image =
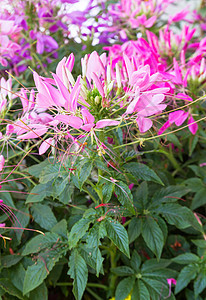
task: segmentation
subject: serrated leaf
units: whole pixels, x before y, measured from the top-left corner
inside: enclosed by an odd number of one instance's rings
[[[164,185],[162,181],[157,175],[154,171],[144,164],[139,163],[135,162],[130,162],[132,163],[128,163],[123,166],[127,172],[131,173],[136,179],[140,179],[148,181],[153,181],[158,183]]]
[[[159,296],[160,294],[162,298],[164,298],[168,297],[169,293],[170,293],[169,289],[169,285],[168,284],[164,284],[162,281],[154,280],[156,279],[151,279],[147,277],[147,278],[142,277],[142,279],[144,282],[144,283],[149,290],[150,287],[150,290],[156,292]],[[150,291],[150,295],[152,294]]]
[[[164,237],[162,232],[158,224],[153,218],[149,217],[144,220],[142,228],[142,235],[146,244],[157,257],[158,258],[160,258],[162,251],[164,243]]]
[[[146,181],[145,181],[141,183],[136,190],[134,194],[134,204],[137,209],[144,209],[146,207],[148,199],[148,186]]]
[[[189,156],[191,156],[198,142],[198,135],[195,135],[190,137],[188,145],[189,145]]]
[[[202,229],[200,225],[191,211],[191,210],[178,204],[174,203],[166,203],[168,204],[163,204],[157,208],[152,211],[161,214],[166,220],[169,224],[174,225],[178,228],[183,229],[192,226],[196,229],[200,231],[202,231]]]
[[[206,240],[191,240],[197,247],[201,248],[205,248],[206,250]]]
[[[69,182],[61,192],[58,198],[58,200],[62,203],[66,205],[69,204],[70,200],[71,201],[73,193],[74,193],[74,185],[71,181],[70,184]]]
[[[37,300],[41,299],[46,300],[48,299],[48,291],[45,283],[42,283],[42,284],[30,292],[29,299],[32,300]]]
[[[9,271],[9,278],[16,288],[23,293],[23,285],[25,274],[25,270],[22,264],[23,263],[20,263],[12,267]]]
[[[161,189],[156,192],[152,198],[151,204],[150,205],[148,209],[149,209],[154,206],[161,203],[175,202],[177,201],[183,196],[189,192],[190,191],[182,186],[169,186],[165,188],[163,188]]]
[[[78,178],[78,182],[80,190],[81,190],[82,187],[84,183],[90,175],[93,167],[93,161],[89,160],[85,160],[79,167]]]
[[[23,292],[24,295],[28,293],[33,290],[41,284],[48,275],[56,263],[60,258],[63,254],[59,248],[55,249],[54,247],[54,249],[46,252],[45,254],[43,253],[37,257],[37,260],[35,264],[30,266],[27,268],[24,281]]]
[[[81,300],[85,289],[86,287],[88,276],[88,271],[86,263],[82,257],[76,249],[74,250],[73,250],[70,256],[69,263],[69,267],[68,276],[69,274],[71,278],[74,279],[73,286],[73,292],[76,299],[77,300]]]
[[[112,196],[114,188],[114,183],[110,182],[106,182],[103,186],[102,189],[102,193],[103,201],[104,203],[108,203],[110,200]]]
[[[206,289],[206,269],[205,269],[201,271],[200,271],[197,277],[194,282],[194,289],[195,295],[196,297]]]
[[[127,266],[118,266],[120,267],[112,268],[110,269],[112,273],[113,273],[119,276],[130,276],[135,274],[134,270]]]
[[[115,184],[115,192],[117,196],[118,201],[126,208],[131,212],[134,214],[135,214],[135,212],[133,202],[133,196],[130,190],[127,185],[123,182],[119,181],[119,182]]]
[[[181,271],[178,276],[176,285],[175,290],[175,294],[179,293],[180,291],[186,287],[189,283],[189,282],[195,278],[197,273],[197,269],[195,265],[194,264],[190,264],[186,266],[181,270]]]
[[[195,195],[192,201],[191,205],[191,209],[194,210],[199,207],[201,206],[205,206],[206,204],[206,188],[201,188]]]
[[[132,254],[131,260],[131,264],[130,262],[132,268],[134,269],[136,273],[138,272],[141,264],[141,258],[139,254],[138,254],[136,250],[134,250]]]
[[[40,163],[32,166],[28,168],[25,169],[25,172],[27,172],[31,175],[37,177],[38,179],[40,175],[42,170],[47,166],[48,166],[48,163],[52,163],[54,159],[52,158],[49,159],[50,162],[48,162],[48,159],[47,159]]]
[[[161,259],[158,261],[155,259],[151,259],[146,261],[145,261],[142,266],[142,270],[143,272],[147,272],[149,271],[161,269],[165,268],[171,264],[171,261],[167,259]]]
[[[117,287],[115,294],[115,299],[121,300],[125,300],[125,298],[129,295],[133,288],[135,281],[135,277],[130,277],[126,278],[120,281],[120,282]]]
[[[197,177],[193,178],[190,178],[184,181],[184,184],[190,189],[191,189],[192,192],[197,192],[204,187],[202,180],[200,178],[196,178]]]
[[[1,257],[1,267],[6,268],[10,268],[12,266],[17,264],[23,257],[21,255],[17,255],[13,254],[15,255],[6,255]]]
[[[142,280],[137,280],[137,282],[135,284],[133,291],[132,290],[131,300],[150,300],[150,296],[149,292],[146,287]]]
[[[84,259],[87,264],[88,265],[93,269],[97,271],[96,268],[97,270],[97,260],[101,261],[100,260],[99,258],[101,255],[101,253],[99,249],[98,250],[99,253],[98,254],[99,257],[98,258],[94,256],[92,252],[92,248],[87,248],[89,247],[85,244],[81,244],[79,248],[79,251],[81,255]],[[101,263],[100,273],[104,275],[104,271]]]
[[[45,184],[39,184],[34,187],[30,192],[26,200],[26,204],[31,203],[42,202],[44,198],[51,196],[53,193],[53,191],[52,182],[49,182]]]
[[[19,299],[25,300],[24,299],[24,298],[21,292],[13,285],[9,279],[5,278],[0,278],[0,288],[2,289],[10,295],[11,295]]]
[[[48,205],[36,204],[35,204],[31,207],[31,211],[34,221],[38,224],[43,228],[47,230],[50,230],[53,226],[57,224],[57,222],[56,218],[53,213],[51,209]]]
[[[95,219],[83,218],[76,223],[75,224],[72,228],[69,234],[68,241],[70,249],[74,248],[77,244],[79,240],[83,237],[89,228],[89,226],[94,220]]]
[[[67,221],[64,219],[59,222],[53,227],[52,226],[51,232],[54,233],[58,234],[58,235],[63,237],[66,238],[67,238]]]
[[[28,208],[24,205],[23,207],[19,207],[18,206],[19,210],[16,214],[15,212],[16,219],[15,223],[14,221],[13,227],[19,227],[19,225],[20,223],[22,228],[26,228],[30,220],[30,216]],[[24,231],[22,230],[14,230],[16,237],[18,242],[20,242]]]
[[[141,233],[142,227],[142,219],[135,217],[133,218],[132,218],[130,223],[129,224],[128,229],[129,243],[131,243],[137,238],[138,238]]]
[[[179,264],[187,264],[194,263],[199,261],[199,257],[196,255],[192,253],[183,253],[185,254],[181,254],[173,258],[172,261]]]
[[[24,256],[34,253],[40,252],[42,250],[47,248],[51,248],[58,240],[59,239],[59,235],[55,233],[47,232],[46,231],[45,235],[39,235],[33,238],[27,242],[26,246],[23,251],[22,254]]]
[[[43,169],[43,170],[40,175],[40,183],[44,184],[47,183],[53,179],[57,177],[60,172],[60,165],[58,164],[51,164],[49,165]]]
[[[125,228],[117,221],[115,221],[109,218],[109,219],[106,220],[106,225],[107,235],[110,240],[118,247],[120,251],[124,253],[127,257],[130,257],[129,248],[129,242],[127,232]]]

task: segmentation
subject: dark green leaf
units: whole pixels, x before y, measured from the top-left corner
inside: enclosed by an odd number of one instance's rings
[[[1,266],[5,268],[9,268],[14,265],[16,265],[23,257],[20,255],[4,255],[6,256],[2,256],[1,261]]]
[[[149,209],[154,206],[161,203],[175,202],[179,200],[183,196],[189,192],[189,189],[187,189],[182,186],[169,186],[165,188],[163,188],[161,189],[156,192],[152,198],[152,202],[148,209]]]
[[[110,200],[112,196],[114,188],[114,183],[110,182],[106,182],[103,186],[102,189],[102,193],[103,201],[104,203],[108,203]]]
[[[196,178],[197,177],[193,178],[190,178],[184,181],[184,184],[190,189],[191,189],[192,192],[197,192],[204,187],[202,180],[200,178]]]
[[[11,283],[9,279],[5,278],[0,278],[0,288],[1,288],[10,295],[15,296],[16,298],[24,300],[24,298],[21,292]]]
[[[127,256],[130,257],[129,248],[129,242],[127,232],[125,228],[117,221],[115,221],[111,219],[107,219],[106,222],[106,227],[108,239],[109,238],[119,249],[121,251]]]
[[[55,224],[56,226],[57,221],[50,207],[46,205],[38,204],[34,204],[31,208],[31,212],[35,222],[41,226],[43,228],[47,230],[50,230]]]
[[[206,250],[206,240],[191,240],[197,247],[201,248],[205,248]]]
[[[129,243],[131,243],[137,238],[138,238],[141,233],[142,227],[142,219],[135,217],[133,218],[132,218],[130,223],[129,224],[128,229]]]
[[[40,183],[43,184],[47,183],[58,176],[60,172],[60,164],[51,164],[49,165],[43,169],[43,170],[40,175]]]
[[[131,212],[134,214],[135,214],[135,212],[133,202],[133,197],[131,192],[127,185],[123,182],[119,181],[119,182],[115,184],[115,192],[117,196],[118,201],[126,208]]]
[[[149,277],[145,278],[143,277],[142,279],[144,282],[146,286],[149,290],[150,291],[150,295],[152,295],[152,291],[156,292],[156,293],[164,299],[164,298],[168,297],[169,293],[169,285],[157,280],[148,278]]]
[[[67,238],[67,223],[65,219],[64,219],[59,222],[53,227],[52,226],[51,232],[58,234],[58,235],[63,237],[66,238]]]
[[[132,254],[131,261],[131,266],[135,271],[136,273],[140,271],[139,270],[141,262],[141,258],[139,254],[138,254],[136,250],[134,250]]]
[[[149,292],[146,287],[142,280],[137,280],[134,286],[134,288],[132,292],[131,300],[150,300],[150,296]]]
[[[63,189],[58,198],[60,202],[61,202],[66,205],[70,203],[69,202],[71,201],[72,196],[74,192],[74,184],[71,182],[69,182],[64,189]]]
[[[160,269],[165,268],[171,264],[171,261],[167,259],[161,259],[158,261],[155,259],[151,259],[146,261],[145,261],[143,265],[142,266],[142,271],[144,272],[153,271],[151,270],[156,270]]]
[[[33,202],[33,203],[38,202],[42,202],[44,198],[51,196],[53,193],[52,189],[53,190],[52,184],[53,183],[49,182],[45,184],[39,184],[34,187],[31,191],[26,200],[26,204]]]
[[[177,283],[175,289],[175,294],[179,293],[179,292],[187,286],[191,280],[192,280],[196,277],[197,271],[197,266],[196,268],[195,264],[189,264],[183,268],[179,274],[178,278],[177,279]]]
[[[134,204],[137,209],[144,209],[146,206],[148,199],[148,186],[146,181],[145,181],[141,183],[136,190],[134,196]]]
[[[158,258],[160,258],[162,251],[164,243],[164,237],[162,232],[157,222],[151,217],[146,217],[143,223],[142,231],[142,235],[144,239],[146,244]]]
[[[46,231],[45,235],[39,235],[35,237],[28,241],[25,248],[21,254],[25,256],[34,253],[40,252],[42,250],[47,248],[51,248],[54,244],[56,244],[59,239],[59,235],[55,233],[47,232]]]
[[[115,299],[121,300],[125,300],[125,299],[130,293],[133,288],[135,281],[135,277],[130,277],[126,278],[121,281],[120,282],[117,287],[115,294]]]
[[[84,160],[84,162],[79,166],[79,170],[80,170],[78,173],[78,181],[80,189],[81,189],[84,183],[90,175],[93,167],[93,161],[89,160]]]
[[[136,274],[134,272],[134,270],[127,266],[121,266],[114,268],[110,269],[112,273],[113,273],[119,276],[128,276]]]
[[[75,248],[70,255],[69,263],[69,267],[68,276],[69,274],[71,278],[74,279],[73,286],[73,292],[76,299],[77,300],[81,300],[82,297],[85,289],[86,287],[88,276],[88,271],[87,266],[84,260],[77,250]]]
[[[181,254],[171,260],[174,262],[180,264],[187,264],[194,263],[199,261],[199,257],[196,255],[192,253],[184,253],[186,254]]]
[[[201,271],[198,275],[194,282],[194,289],[195,295],[196,297],[206,289],[206,269],[205,269]]]
[[[42,162],[38,164],[32,166],[26,169],[25,170],[25,171],[34,176],[38,178],[39,178],[40,175],[42,170],[46,167],[47,167],[49,163],[53,163],[53,159],[50,159],[49,162],[47,158],[46,160],[45,160]]]
[[[192,201],[191,208],[193,210],[194,210],[199,207],[201,206],[205,206],[206,204],[206,188],[201,188],[195,195]]]
[[[153,181],[163,185],[162,181],[161,180],[154,171],[144,164],[139,163],[135,162],[131,162],[124,165],[124,167],[127,172],[132,174],[136,179],[140,179],[148,181]]]
[[[32,300],[38,300],[42,299],[43,300],[47,300],[48,298],[48,291],[45,283],[42,283],[42,284],[30,292],[29,299]]]

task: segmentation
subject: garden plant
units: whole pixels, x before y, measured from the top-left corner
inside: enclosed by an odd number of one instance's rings
[[[85,10],[79,10],[78,0],[7,0],[0,8],[0,209],[0,243],[1,247],[0,266],[0,299],[45,300],[49,299],[102,300],[152,300],[167,299],[206,300],[206,224],[205,220],[206,202],[206,105],[205,101],[206,81],[206,5],[205,1],[187,2],[187,6],[178,10],[178,0],[131,0],[107,1],[89,0]]]

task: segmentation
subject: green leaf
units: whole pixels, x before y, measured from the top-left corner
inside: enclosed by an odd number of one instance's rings
[[[110,200],[112,196],[114,188],[114,183],[110,182],[107,182],[103,185],[102,190],[103,203],[108,203]]]
[[[49,165],[43,169],[43,170],[40,175],[40,183],[43,184],[47,183],[53,179],[59,176],[60,170],[60,164],[51,164]]]
[[[135,162],[130,162],[132,163],[128,163],[123,166],[127,172],[131,173],[136,179],[140,179],[148,181],[153,181],[158,183],[164,185],[160,178],[157,175],[154,171],[144,164],[139,163]]]
[[[133,275],[135,274],[134,270],[127,266],[118,266],[120,267],[112,268],[110,269],[112,273],[113,273],[119,276],[128,276]]]
[[[142,235],[144,239],[146,244],[158,258],[160,258],[162,251],[164,243],[164,237],[162,232],[157,222],[151,217],[146,217],[143,223],[142,231]]]
[[[54,159],[52,158],[48,160],[49,159],[47,159],[40,163],[32,166],[28,168],[25,169],[25,172],[27,172],[33,176],[37,177],[38,179],[40,175],[42,170],[46,167],[47,167],[49,163],[52,163]]]
[[[47,253],[42,253],[37,256],[37,260],[35,264],[28,267],[26,271],[23,288],[23,293],[24,295],[33,290],[41,284],[48,275],[56,263],[62,256],[63,254],[60,248],[53,248],[46,252]]]
[[[117,221],[111,220],[113,219],[108,218],[106,221],[106,225],[107,235],[110,240],[118,247],[120,251],[124,253],[127,257],[130,257],[129,248],[129,242],[127,232],[125,228]]]
[[[21,292],[13,285],[9,279],[5,278],[0,278],[0,288],[1,288],[10,295],[11,295],[19,299],[25,300]]]
[[[115,192],[117,196],[118,201],[126,208],[131,212],[134,214],[135,214],[135,212],[133,202],[133,197],[131,192],[127,185],[123,182],[119,181],[119,182],[115,184]]]
[[[145,272],[156,270],[160,269],[165,268],[171,264],[171,261],[167,259],[161,259],[158,261],[155,259],[152,259],[145,261],[142,266],[142,271]]]
[[[187,264],[194,263],[199,261],[199,257],[196,255],[192,253],[184,253],[186,254],[181,254],[171,260],[174,262],[180,264]]]
[[[161,205],[157,208],[152,211],[155,212],[163,215],[163,216],[169,224],[174,225],[178,228],[183,229],[192,226],[196,229],[200,231],[202,231],[202,229],[200,225],[191,211],[191,210],[178,204],[174,203],[166,203],[168,204],[163,204]]]
[[[63,189],[58,198],[58,200],[62,203],[66,205],[68,205],[72,198],[72,196],[74,192],[74,184],[71,182],[69,182],[64,189]]]
[[[56,226],[57,221],[51,209],[48,205],[36,204],[34,204],[31,208],[31,212],[35,222],[41,226],[43,228],[47,230],[50,230],[55,224]]]
[[[160,216],[156,216],[156,220],[163,234],[164,238],[164,244],[166,243],[167,239],[168,232],[168,228],[166,223]]]
[[[134,288],[132,292],[131,300],[150,300],[150,296],[149,292],[146,287],[142,280],[137,280],[137,282],[135,284]]]
[[[98,247],[101,245],[100,239],[103,239],[107,234],[104,224],[105,223],[96,223],[89,232],[86,241],[89,248],[92,249],[91,254],[94,258],[96,262],[96,275],[99,276],[99,273],[102,267],[103,260],[104,260]]]
[[[57,223],[53,228],[52,226],[51,232],[58,234],[58,235],[63,237],[66,238],[67,238],[67,221],[64,219],[61,220],[61,221]]]
[[[6,256],[2,256],[1,259],[1,266],[5,268],[10,268],[12,266],[17,264],[23,257],[20,255],[4,255]]]
[[[205,269],[201,271],[198,275],[194,282],[194,290],[196,298],[202,291],[206,289],[206,269]]]
[[[82,237],[83,237],[88,230],[90,225],[94,220],[94,218],[84,218],[84,217],[78,221],[72,228],[69,234],[68,241],[70,249],[74,248]]]
[[[175,290],[175,294],[179,293],[179,292],[187,286],[191,280],[193,280],[196,276],[197,272],[197,268],[195,264],[190,264],[186,266],[181,270],[181,271],[178,276],[176,285]]]
[[[136,190],[134,194],[134,204],[136,208],[140,209],[144,209],[146,207],[148,200],[148,186],[146,181],[145,181],[141,183]]]
[[[39,235],[33,238],[27,242],[26,246],[23,251],[22,254],[24,256],[34,253],[40,252],[42,250],[47,248],[51,248],[53,245],[57,243],[59,239],[59,235],[55,233],[47,232],[46,231],[45,235]]]
[[[53,191],[52,182],[49,182],[45,184],[39,184],[34,187],[30,192],[26,200],[26,204],[33,202],[32,203],[38,202],[42,202],[44,198],[51,196],[53,193]]]
[[[80,189],[80,191],[84,183],[90,175],[93,167],[93,160],[86,160],[86,158],[80,166],[79,167],[80,172],[79,170],[78,174],[78,181]]]
[[[191,189],[192,192],[197,192],[204,187],[202,180],[200,178],[196,178],[197,177],[193,178],[190,178],[184,181],[184,184],[190,189]]]
[[[139,254],[138,254],[136,250],[134,250],[132,254],[131,261],[130,263],[132,268],[134,269],[136,273],[140,271],[139,270],[141,262],[141,258]]]
[[[189,156],[191,156],[198,142],[198,135],[195,135],[190,137],[188,145],[189,145]]]
[[[128,229],[129,243],[131,243],[137,238],[138,238],[141,233],[142,227],[142,219],[135,217],[133,218],[132,218],[130,223],[129,224]]]
[[[74,249],[71,254],[70,256],[69,263],[69,267],[68,276],[69,274],[71,278],[74,279],[73,286],[73,292],[76,299],[77,300],[81,300],[82,297],[87,284],[88,276],[88,271],[87,266],[85,261],[76,249]]]
[[[201,248],[205,248],[206,250],[206,240],[191,240],[197,247]]]
[[[47,300],[48,298],[48,291],[45,283],[42,283],[42,284],[30,292],[29,299],[32,300],[41,300],[39,299]]]
[[[120,282],[117,287],[115,294],[115,299],[121,300],[125,300],[125,299],[130,293],[133,288],[135,281],[135,277],[130,277],[126,278],[121,281]]]
[[[149,207],[147,208],[149,209],[154,206],[161,203],[175,202],[177,201],[183,196],[189,192],[189,189],[184,188],[184,186],[169,186],[165,188],[163,188],[161,189],[156,192],[152,198],[152,201]]]
[[[13,227],[19,227],[19,225],[20,223],[22,228],[26,228],[30,220],[30,216],[28,208],[24,206],[18,207],[19,211],[17,212],[15,212],[16,220],[13,225]],[[24,231],[22,230],[14,230],[16,237],[18,242],[20,242]]]
[[[150,296],[152,296],[152,293],[158,294],[160,299],[161,298],[164,299],[164,298],[168,297],[169,293],[169,288],[168,284],[164,284],[162,281],[154,280],[156,279],[151,279],[147,277],[147,278],[142,277],[142,279],[144,282],[150,293]],[[159,296],[161,295],[161,297]]]
[[[201,188],[195,195],[192,201],[191,205],[191,209],[194,210],[199,207],[201,206],[205,206],[206,204],[206,188]]]
[[[101,257],[102,259],[101,253],[99,249],[98,250],[96,254],[98,255],[96,257],[92,252],[93,249],[92,248],[88,248],[88,245],[84,244],[80,244],[79,248],[78,249],[81,255],[84,259],[88,266],[89,265],[92,269],[96,270],[96,274],[98,270],[97,268],[101,263],[100,273],[104,275],[104,271],[102,266]],[[98,264],[97,266],[97,262],[98,260]]]
[[[156,270],[152,270],[142,271],[142,275],[146,281],[146,278],[157,279],[155,280],[162,281],[164,283],[165,283],[167,278],[172,278],[176,277],[177,273],[176,271],[169,269],[160,269]]]

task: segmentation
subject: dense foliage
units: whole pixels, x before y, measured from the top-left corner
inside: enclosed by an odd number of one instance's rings
[[[174,0],[154,1],[125,0],[117,1],[89,1],[86,11],[70,10],[78,0],[47,0],[19,1],[9,0],[6,6],[0,7],[0,111],[1,115],[0,148],[0,205],[1,209],[0,222],[1,263],[0,268],[0,299],[32,299],[87,299],[146,300],[169,299],[206,300],[206,227],[205,218],[206,196],[206,135],[205,131],[206,49],[206,8],[203,0],[192,12],[189,6],[180,12],[168,16],[167,12],[176,4]]]

